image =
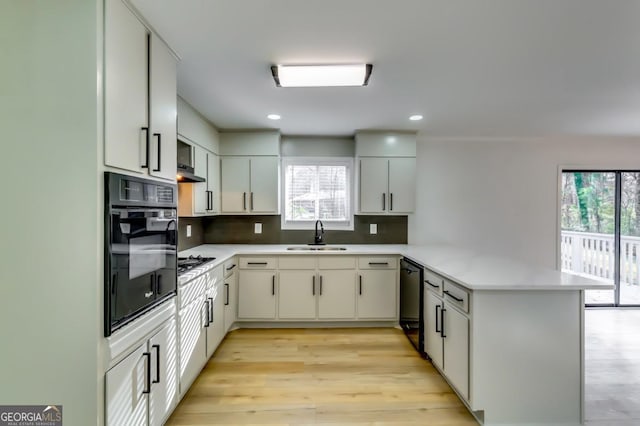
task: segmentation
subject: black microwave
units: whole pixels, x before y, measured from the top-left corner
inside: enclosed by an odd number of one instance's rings
[[[141,178],[106,172],[105,177],[105,265],[104,288],[104,334],[109,337],[113,332],[176,294],[177,280],[177,186]]]

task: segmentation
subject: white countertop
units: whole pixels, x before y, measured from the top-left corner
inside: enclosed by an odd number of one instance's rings
[[[593,279],[549,269],[532,267],[521,262],[505,258],[483,255],[469,250],[443,245],[338,245],[347,249],[343,251],[315,250],[304,251],[286,250],[290,247],[304,245],[221,245],[205,244],[179,253],[180,257],[199,255],[216,258],[216,260],[179,276],[179,283],[182,284],[236,255],[399,255],[404,256],[445,277],[473,291],[492,290],[579,290],[590,289],[607,290],[615,288],[612,284]]]

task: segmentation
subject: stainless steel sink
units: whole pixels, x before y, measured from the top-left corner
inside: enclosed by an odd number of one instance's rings
[[[347,249],[345,247],[329,246],[294,246],[292,247],[288,247],[287,250],[296,251],[343,251]]]

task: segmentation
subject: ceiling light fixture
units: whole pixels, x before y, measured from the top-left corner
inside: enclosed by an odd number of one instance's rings
[[[277,87],[333,87],[356,86],[367,86],[373,66],[370,64],[349,64],[347,65],[275,65],[270,68]]]
[[[277,114],[268,114],[267,117],[268,119],[275,120],[280,120],[281,118],[281,116]]]
[[[414,121],[418,121],[423,119],[423,116],[421,115],[413,115],[409,117],[409,120]]]

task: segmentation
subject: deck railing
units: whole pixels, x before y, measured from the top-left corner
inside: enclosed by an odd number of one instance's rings
[[[610,280],[614,279],[614,235],[568,231],[561,231],[561,266],[563,270]],[[622,236],[621,241],[621,254],[620,277],[621,283],[629,285],[640,285],[640,237]]]

